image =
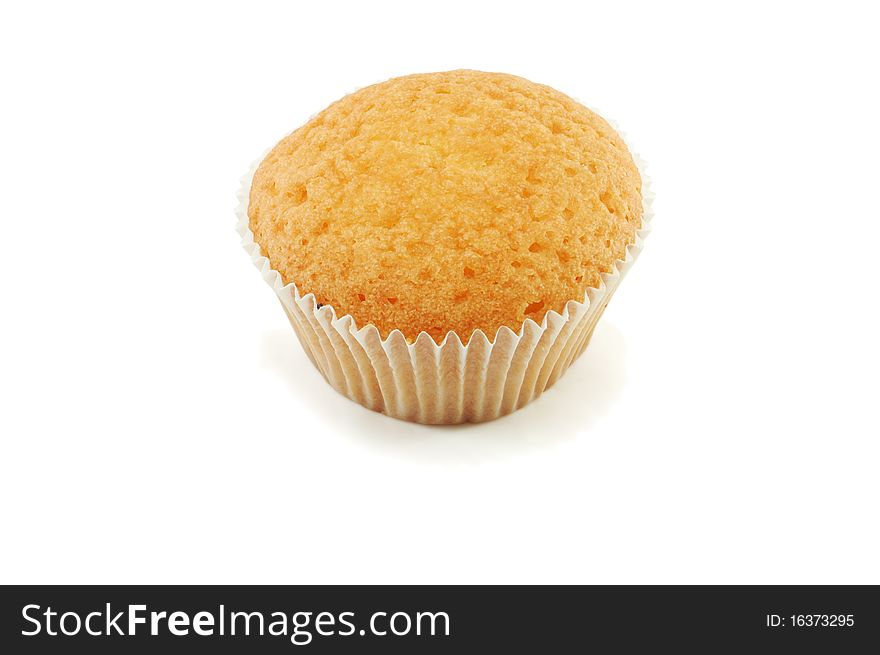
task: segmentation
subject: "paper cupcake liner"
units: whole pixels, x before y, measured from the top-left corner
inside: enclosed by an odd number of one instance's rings
[[[642,160],[632,154],[642,176],[643,222],[623,260],[616,261],[612,271],[601,275],[600,287],[587,289],[583,301],[570,300],[560,312],[549,310],[540,324],[527,318],[517,333],[503,325],[491,341],[481,330],[474,331],[466,345],[455,332],[449,332],[439,345],[424,331],[410,344],[398,329],[383,339],[373,324],[359,328],[350,314],[338,318],[333,307],[327,305],[319,307],[312,292],[303,296],[293,282],[285,285],[279,272],[273,269],[253,237],[247,214],[251,181],[260,161],[256,162],[243,180],[238,195],[238,229],[243,246],[278,297],[309,359],[332,387],[350,399],[370,409],[403,420],[429,424],[451,424],[488,421],[510,413],[532,401],[554,384],[587,347],[597,322],[619,284],[641,250],[650,227],[651,196]]]

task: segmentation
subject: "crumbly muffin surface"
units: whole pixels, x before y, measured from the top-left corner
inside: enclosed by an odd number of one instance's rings
[[[438,341],[454,330],[465,343],[476,328],[492,339],[502,324],[517,332],[527,317],[539,322],[549,309],[560,311],[568,300],[583,300],[587,287],[598,286],[601,272],[608,272],[634,240],[642,218],[641,179],[624,142],[602,118],[556,90],[514,76],[473,71],[454,71],[398,78],[366,88],[339,100],[281,141],[260,164],[251,187],[248,215],[255,240],[286,283],[295,282],[302,293],[314,293],[319,303],[333,306],[338,316],[351,314],[360,327],[373,323],[384,337],[396,328],[412,341],[424,330]]]

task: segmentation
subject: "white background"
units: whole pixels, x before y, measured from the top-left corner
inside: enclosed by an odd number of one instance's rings
[[[0,505],[0,582],[329,583],[333,582],[880,583],[878,372],[878,180],[877,21],[864,4],[736,3],[724,11],[708,3],[452,3],[273,3],[19,4],[4,9],[0,27],[2,82],[0,176],[3,182]],[[478,427],[432,428],[402,423],[369,412],[337,395],[310,366],[272,293],[239,245],[232,216],[239,179],[262,152],[327,104],[354,89],[397,75],[465,67],[518,74],[571,94],[615,121],[649,165],[657,215],[645,251],[615,297],[584,357],[541,400],[510,417]]]

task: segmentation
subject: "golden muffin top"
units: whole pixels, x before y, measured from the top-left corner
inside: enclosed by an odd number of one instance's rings
[[[517,332],[527,317],[540,323],[547,310],[561,311],[567,300],[583,300],[587,288],[600,285],[600,272],[610,272],[641,226],[642,206],[640,174],[620,136],[601,117],[554,89],[511,75],[464,70],[402,77],[362,89],[339,100],[277,144],[255,171],[247,214],[256,242],[286,283],[294,282],[302,294],[313,293],[319,303],[333,306],[338,316],[350,314],[360,327],[373,323],[383,336],[398,328],[411,341],[423,330],[439,342],[451,330],[465,342],[479,328],[491,340],[502,324]]]

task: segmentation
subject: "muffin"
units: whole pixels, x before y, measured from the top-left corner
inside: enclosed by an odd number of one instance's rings
[[[597,320],[627,265],[638,250],[644,218],[641,175],[624,141],[603,118],[556,90],[509,75],[470,70],[399,77],[361,90],[339,100],[278,143],[260,163],[247,185],[239,221],[245,244],[275,289],[310,359],[335,388],[365,406],[399,418],[431,424],[486,420],[511,412],[541,394],[584,349]]]

